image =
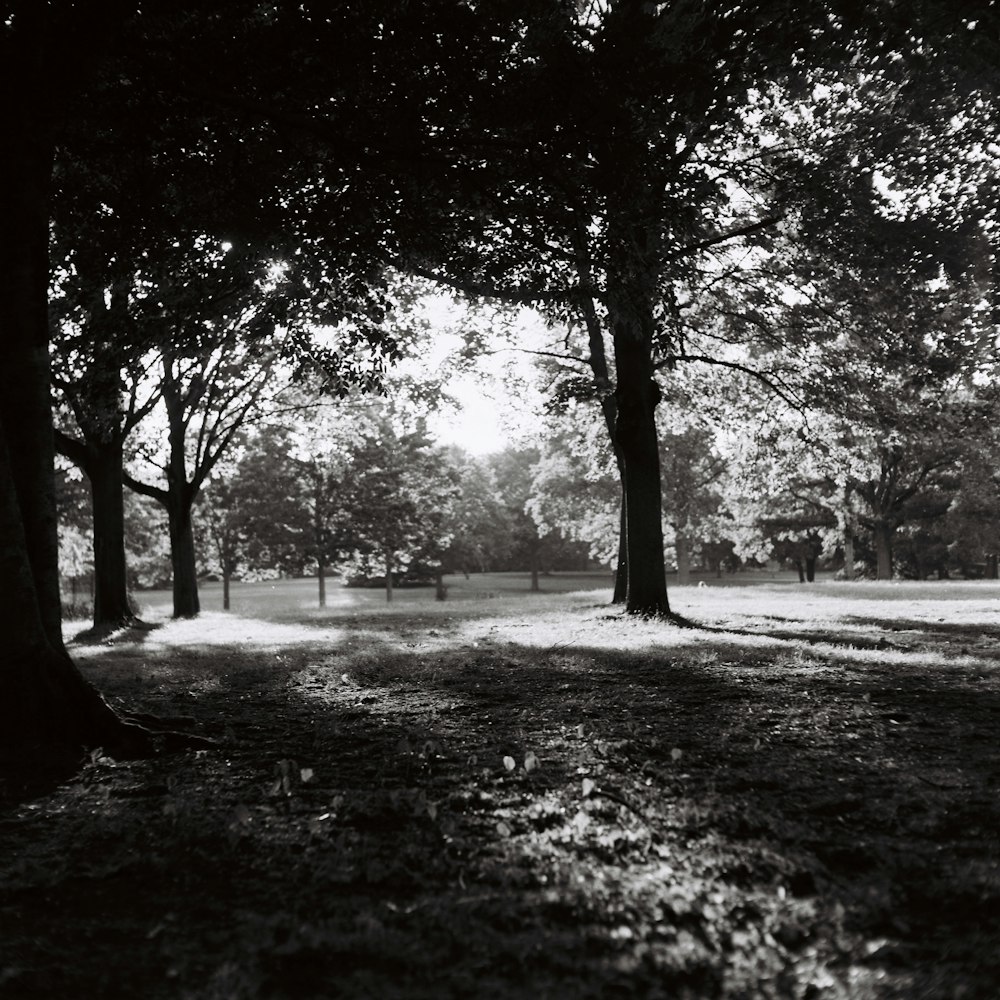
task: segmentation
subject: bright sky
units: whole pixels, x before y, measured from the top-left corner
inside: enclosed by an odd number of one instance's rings
[[[542,399],[536,388],[531,356],[517,351],[500,350],[495,354],[481,357],[474,373],[454,378],[447,383],[447,390],[457,401],[457,407],[446,407],[428,419],[428,428],[441,444],[455,444],[473,454],[485,454],[501,450],[534,429],[541,413]],[[463,325],[464,309],[442,295],[427,302],[427,316],[435,326],[435,336],[419,367],[431,371],[443,364],[448,356],[460,346],[461,338],[453,331]],[[547,335],[538,316],[525,309],[518,321],[518,342],[528,347],[542,347]]]

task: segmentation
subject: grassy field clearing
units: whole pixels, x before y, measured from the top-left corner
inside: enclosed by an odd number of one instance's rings
[[[391,606],[378,591],[332,590],[330,608],[313,608],[315,580],[240,586],[232,612],[209,611],[196,621],[165,621],[152,603],[146,613],[156,627],[73,649],[83,669],[120,706],[183,719],[217,742],[213,749],[116,764],[96,752],[80,771],[42,794],[24,775],[7,774],[0,826],[0,996],[141,996],[145,998],[496,997],[872,998],[991,998],[1000,995],[1000,588],[996,583],[814,584],[759,578],[754,586],[673,587],[672,605],[693,627],[623,617],[608,605],[608,582],[557,593],[563,574],[543,580],[544,594],[516,593],[528,580],[455,582],[445,603],[426,591],[401,591]]]

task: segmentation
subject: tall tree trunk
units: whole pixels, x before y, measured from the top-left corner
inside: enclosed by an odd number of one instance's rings
[[[49,193],[54,144],[42,108],[33,107],[32,87],[45,88],[45,81],[16,80],[16,74],[3,72],[6,94],[22,93],[22,98],[6,100],[0,127],[4,150],[0,160],[0,371],[0,417],[7,429],[7,466],[18,507],[35,596],[44,633],[53,649],[62,650],[57,524],[54,475],[54,438],[50,406],[47,297]],[[45,54],[39,50],[34,56],[42,61]]]
[[[56,92],[64,102],[76,95],[61,89],[81,76],[81,66],[71,64],[74,55],[97,61],[96,49],[107,42],[113,25],[105,10],[80,13],[80,31],[60,55],[52,56],[54,15],[48,4],[24,4],[9,24],[0,41],[0,90],[9,96],[0,106],[0,234],[0,564],[0,633],[4,640],[0,660],[0,743],[36,742],[73,747],[102,745],[113,752],[133,751],[146,744],[139,730],[122,722],[74,666],[62,643],[54,469],[54,437],[51,417],[48,352],[48,278],[49,199],[54,148],[51,120]],[[63,7],[60,28],[78,13]]]
[[[621,488],[618,549],[614,580],[612,604],[625,604],[627,600],[628,578],[626,502],[624,484],[624,460],[616,440],[615,427],[617,416],[617,404],[609,371],[603,331],[592,295],[587,290],[581,300],[581,309],[588,334],[589,355],[588,359],[600,401],[602,414],[615,457]],[[577,267],[582,287],[586,290],[594,286],[586,221],[582,214],[578,214],[574,230],[574,247]]]
[[[168,507],[172,576],[173,618],[195,618],[200,612],[193,527],[191,512],[191,503],[182,498],[174,497]]]
[[[627,540],[626,552],[628,576],[626,610],[631,613],[667,615],[670,611],[667,595],[663,546],[660,465],[655,413],[660,394],[654,378],[651,353],[652,311],[648,300],[637,291],[622,290],[622,301],[617,309],[612,309],[610,319],[614,335],[617,377],[615,439],[623,460]]]
[[[627,599],[628,577],[627,538],[627,517],[624,488],[624,480],[623,465],[619,465],[619,475],[621,480],[620,523],[617,560],[614,581],[612,604],[625,604]]]
[[[846,580],[854,580],[855,548],[855,544],[854,533],[849,527],[845,533],[844,541],[845,565],[844,570]]]
[[[893,571],[892,549],[891,545],[893,532],[893,528],[883,522],[876,522],[873,529],[876,550],[877,568],[877,580],[891,580]]]
[[[986,555],[986,561],[984,575],[985,579],[996,579],[1000,578],[1000,561],[996,553]]]
[[[817,557],[812,555],[810,555],[805,557],[805,574],[806,582],[815,582],[815,575],[816,571]]]
[[[539,545],[537,537],[531,545],[530,554],[530,592],[535,593],[540,592],[539,573]]]
[[[87,473],[90,480],[93,509],[95,594],[94,599],[94,627],[113,626],[133,622],[135,618],[129,601],[125,547],[123,466],[122,443],[118,438],[98,446],[88,445]]]
[[[386,602],[392,602],[393,598],[393,584],[392,573],[393,569],[392,552],[387,548],[384,553],[385,563],[385,576],[386,598]]]
[[[231,572],[228,563],[224,563],[222,569],[223,597],[223,610],[228,612],[231,608],[230,590]]]
[[[678,577],[678,584],[683,585],[689,584],[691,579],[691,552],[690,541],[686,533],[681,530],[676,530],[675,545],[677,559]]]

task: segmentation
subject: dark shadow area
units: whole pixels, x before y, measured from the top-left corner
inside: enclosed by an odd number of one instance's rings
[[[162,628],[163,622],[148,622],[135,618],[132,622],[88,628],[74,634],[67,644],[71,652],[74,647],[80,647],[142,642],[148,634]]]
[[[176,649],[171,667],[129,680],[108,670],[103,688],[132,707],[160,716],[185,715],[219,742],[219,749],[121,765],[95,759],[51,801],[0,823],[0,847],[7,858],[0,898],[0,996],[121,995],[152,997],[487,996],[891,997],[992,996],[1000,974],[1000,802],[1000,696],[995,681],[926,665],[815,658],[810,649],[753,647],[720,629],[701,645],[644,652],[573,646],[552,653],[515,643],[409,651],[368,635],[365,657],[340,649],[247,650],[235,645]]]
[[[856,616],[845,616],[844,621],[877,628],[887,632],[915,632],[937,637],[954,637],[964,641],[982,639],[1000,640],[1000,624],[991,624],[983,622],[965,623],[948,621],[943,617],[938,621],[930,623],[925,620],[913,620]],[[942,612],[946,613],[947,609],[943,607]]]

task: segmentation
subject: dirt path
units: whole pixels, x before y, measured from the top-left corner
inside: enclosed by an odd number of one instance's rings
[[[134,709],[192,718],[218,749],[117,764],[97,754],[58,788],[25,797],[33,775],[6,771],[0,826],[0,996],[191,998],[445,997],[994,998],[1000,994],[1000,692],[999,601],[961,601],[940,615],[928,601],[798,601],[758,592],[749,597],[691,594],[698,630],[621,619],[583,595],[543,603],[265,622],[213,616],[77,652],[79,661],[109,695]]]

